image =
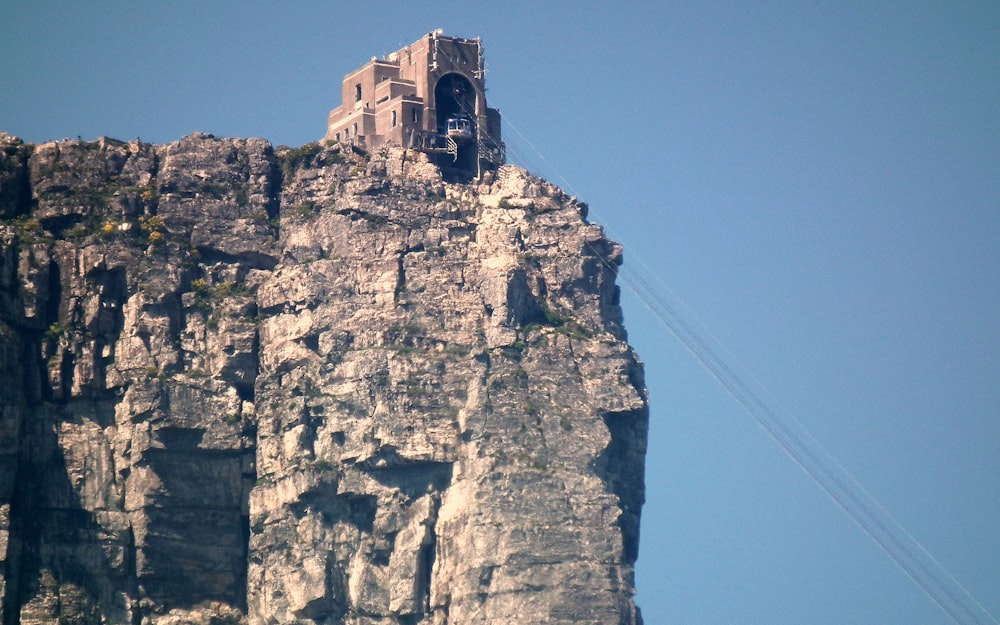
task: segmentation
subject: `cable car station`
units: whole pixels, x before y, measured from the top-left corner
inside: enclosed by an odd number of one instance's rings
[[[483,52],[481,40],[444,36],[441,30],[437,30],[380,60],[376,58],[344,78],[342,86],[342,104],[329,113],[325,139],[349,144],[370,150],[389,143],[431,154],[444,173],[464,177],[480,177],[484,171],[496,169],[506,161],[502,139],[500,111],[487,107],[485,95]]]

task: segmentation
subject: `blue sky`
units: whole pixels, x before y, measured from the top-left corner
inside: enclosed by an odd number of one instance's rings
[[[322,137],[327,111],[337,105],[341,77],[373,56],[386,54],[440,26],[448,34],[484,38],[490,105],[502,109],[509,158],[589,201],[595,218],[626,246],[626,263],[648,279],[661,281],[712,334],[768,392],[770,402],[793,415],[994,615],[1000,614],[1000,207],[1000,4],[993,2],[514,2],[291,2],[272,7],[240,2],[4,2],[0,14],[0,128],[30,141],[81,136],[168,142],[197,130],[224,136],[262,136],[276,144],[299,145]],[[637,600],[650,624],[943,624],[949,621],[757,426],[628,290],[623,297],[630,339],[646,363],[652,413]]]

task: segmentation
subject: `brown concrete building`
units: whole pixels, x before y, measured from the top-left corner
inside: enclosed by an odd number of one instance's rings
[[[504,162],[504,147],[501,139],[500,112],[488,107],[485,99],[483,48],[480,40],[445,36],[439,29],[382,59],[373,58],[370,62],[345,77],[342,86],[342,104],[330,112],[325,139],[354,144],[369,150],[387,142],[432,153],[443,168],[469,175],[480,175],[484,169],[494,169]]]

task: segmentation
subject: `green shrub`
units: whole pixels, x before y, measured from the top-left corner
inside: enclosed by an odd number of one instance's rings
[[[145,187],[141,187],[140,196],[143,202],[150,204],[158,202],[159,196],[159,191],[152,185],[146,185]]]
[[[50,346],[54,346],[66,332],[68,328],[64,325],[58,323],[54,323],[49,326],[44,335],[45,342]]]
[[[212,182],[207,180],[202,180],[196,188],[196,192],[216,198],[223,198],[229,190],[228,186],[224,184]]]

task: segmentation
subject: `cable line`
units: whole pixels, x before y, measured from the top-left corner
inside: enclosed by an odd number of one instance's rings
[[[786,410],[787,420],[767,400],[763,385],[750,374],[740,375],[747,368],[699,321],[701,332],[678,310],[686,310],[689,318],[698,319],[634,251],[629,248],[630,257],[636,261],[638,271],[629,265],[615,266],[589,244],[585,243],[591,253],[603,262],[611,272],[620,275],[624,284],[650,312],[733,398],[749,412],[754,421],[800,469],[806,473],[843,513],[847,515],[917,587],[957,625],[1000,625],[999,621],[915,538],[910,534],[860,482],[817,441],[803,424]],[[516,127],[506,113],[503,120],[554,172],[568,191],[578,196],[572,186]],[[615,234],[603,219],[594,219],[624,247],[624,240]],[[653,276],[657,284],[651,284],[646,275]],[[591,215],[599,217],[592,207]]]
[[[858,484],[854,478],[846,480],[832,467],[824,463],[818,452],[811,448],[789,423],[785,422],[727,363],[640,275],[624,269],[622,279],[650,311],[724,388],[749,412],[756,422],[803,471],[812,478],[839,508],[849,516],[916,585],[956,623],[980,625],[997,622],[935,559],[930,559],[948,578],[943,580],[930,564],[920,559],[907,543],[919,544],[903,529],[908,542],[896,532],[897,522],[888,523],[881,519],[865,500],[875,503],[878,509],[885,510],[863,488],[860,495],[852,486]],[[971,599],[991,621],[982,620],[976,612],[960,599],[963,594]],[[808,436],[815,448],[819,446],[812,437]],[[808,435],[803,426],[797,422],[798,428]]]

